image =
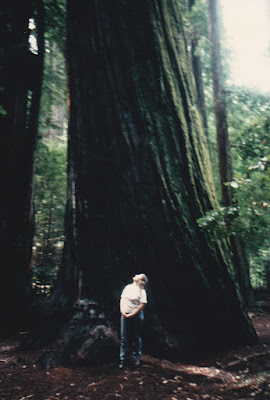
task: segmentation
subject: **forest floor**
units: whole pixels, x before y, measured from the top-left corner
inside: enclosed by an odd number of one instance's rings
[[[257,301],[255,308],[250,313],[255,328],[259,337],[259,341],[256,345],[240,347],[214,357],[190,363],[174,363],[144,355],[141,366],[136,368],[128,366],[121,371],[117,365],[112,364],[101,367],[77,366],[72,368],[58,367],[43,369],[36,364],[44,349],[25,349],[21,344],[25,335],[21,332],[15,335],[7,337],[0,337],[0,400],[80,400],[201,400],[205,399],[234,400],[238,399],[245,400],[251,399],[262,400],[270,399],[270,299],[264,299]]]

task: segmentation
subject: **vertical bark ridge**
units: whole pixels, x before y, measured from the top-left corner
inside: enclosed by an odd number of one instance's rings
[[[178,114],[180,109],[184,109],[186,114],[180,119],[180,123],[184,132],[186,132],[185,136],[187,141],[186,148],[188,154],[193,154],[195,149],[196,157],[188,156],[188,165],[192,168],[190,178],[193,183],[193,190],[196,191],[199,181],[194,182],[195,177],[194,170],[197,170],[191,166],[197,161],[199,164],[201,169],[204,170],[210,166],[210,160],[205,146],[206,144],[201,140],[200,146],[198,143],[196,131],[193,127],[194,115],[198,121],[199,117],[194,100],[194,95],[190,93],[192,85],[184,85],[180,83],[186,81],[189,77],[186,73],[182,72],[183,69],[181,63],[177,62],[177,58],[179,60],[178,54],[181,54],[187,50],[185,49],[180,53],[178,48],[178,52],[170,46],[171,40],[168,33],[169,29],[163,17],[162,24],[164,35],[160,34],[158,36],[165,37],[168,51],[164,56],[164,61],[171,60],[170,64],[167,70],[174,70],[178,81],[172,83],[170,80],[168,83],[171,88],[171,99],[175,100],[174,94],[177,86],[180,86],[180,92],[173,104],[173,108],[177,109]],[[206,186],[209,193],[216,193],[213,186],[208,179],[204,181],[204,186]],[[216,203],[216,199],[213,197],[213,207]],[[179,98],[183,101],[179,104]],[[204,165],[201,160],[205,160]],[[165,10],[163,14],[167,15]],[[183,36],[185,33],[181,32]],[[185,111],[190,110],[189,112]]]

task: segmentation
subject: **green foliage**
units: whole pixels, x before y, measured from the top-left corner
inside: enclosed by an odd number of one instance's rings
[[[257,151],[257,146],[264,148],[266,138],[264,137],[269,129],[270,100],[269,95],[265,95],[257,92],[255,92],[243,87],[230,86],[227,90],[228,117],[231,141],[233,150],[236,148],[238,156],[241,156],[240,152],[247,150],[250,151],[252,147]],[[243,157],[254,157],[254,154],[243,154]]]
[[[66,141],[67,117],[66,106],[67,88],[66,65],[64,54],[66,29],[65,26],[65,2],[61,0],[45,0],[45,18],[46,22],[45,43],[44,71],[42,92],[41,107],[39,130],[41,137],[49,138],[53,141]]]
[[[242,237],[251,266],[251,280],[254,287],[261,286],[266,284],[266,266],[270,256],[269,238],[270,234],[270,174],[269,170],[270,160],[270,150],[269,146],[270,128],[269,118],[264,115],[257,118],[257,122],[247,126],[235,140],[235,147],[238,152],[237,172],[235,174],[233,182],[227,182],[235,190],[236,206],[227,208],[223,207],[209,212],[197,222],[202,229],[211,230],[215,230],[218,235],[225,229],[228,236],[237,234]],[[224,221],[229,216],[233,216],[233,224],[230,229],[226,228]],[[258,107],[262,107],[259,103]]]
[[[239,229],[242,233],[251,262],[254,266],[254,260],[259,261],[262,266],[266,263],[267,256],[265,252],[270,232],[269,227],[270,219],[269,215],[270,181],[269,165],[270,161],[270,97],[242,88],[235,88],[229,94],[229,120],[231,133],[232,153],[234,162],[235,176],[234,182],[236,189],[236,196],[239,207]],[[260,258],[257,257],[261,254]]]
[[[50,46],[46,50],[45,58],[44,75],[42,91],[41,108],[39,130],[41,137],[49,137],[53,140],[66,140],[67,119],[66,102],[66,74],[65,61],[64,57],[55,44],[47,42],[46,46]]]
[[[66,146],[49,146],[40,141],[38,147],[36,163],[35,186],[36,231],[34,242],[34,274],[33,278],[34,282],[45,283],[52,284],[61,260],[61,252],[63,247],[64,235],[64,219],[66,192]]]
[[[238,202],[241,207],[241,217],[239,225],[242,231],[250,261],[252,282],[254,286],[261,286],[266,284],[266,271],[267,263],[270,258],[270,249],[269,245],[270,229],[270,161],[270,149],[269,145],[270,129],[270,118],[265,115],[259,118],[244,130],[242,135],[236,143],[236,147],[240,158],[238,170],[239,170],[238,176],[236,180],[239,184],[239,189],[237,195]]]
[[[0,105],[0,115],[5,116],[7,115],[7,112],[4,108],[4,107]]]
[[[195,29],[198,36],[198,37],[202,37],[207,38],[208,34],[207,17],[207,8],[206,1],[204,0],[196,0],[190,12],[188,17],[189,23],[191,29]]]
[[[46,28],[45,37],[48,42],[52,43],[52,42],[56,44],[60,52],[64,54],[65,50],[66,32],[66,0],[44,0],[45,14],[45,24]]]
[[[198,224],[202,230],[206,230],[210,232],[213,231],[219,236],[230,235],[234,234],[234,232],[228,230],[228,228],[225,223],[225,220],[232,217],[235,218],[238,212],[238,207],[221,207],[214,210],[212,210],[206,213],[204,217],[199,218],[197,221]]]

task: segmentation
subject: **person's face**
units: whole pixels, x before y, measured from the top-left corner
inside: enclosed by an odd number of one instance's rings
[[[133,277],[133,281],[137,281],[141,279],[142,278],[142,274],[137,274]]]
[[[145,286],[145,282],[146,281],[142,280],[143,275],[142,274],[138,274],[133,277],[133,281],[135,282],[140,286]]]

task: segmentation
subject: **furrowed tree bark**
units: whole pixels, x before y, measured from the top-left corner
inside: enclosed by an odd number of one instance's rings
[[[1,131],[1,184],[2,190],[1,201],[1,253],[4,261],[1,265],[1,297],[0,306],[1,320],[9,325],[22,323],[29,303],[31,287],[31,274],[32,242],[34,227],[33,196],[33,172],[34,156],[36,140],[42,76],[44,23],[42,1],[29,1],[22,2],[14,0],[2,6],[1,13],[2,44],[1,49],[1,80],[3,89],[1,93],[1,105],[4,111],[0,117]],[[34,19],[38,30],[37,38],[39,54],[35,55],[29,51],[29,31],[28,26],[30,17]]]
[[[221,190],[221,199],[223,206],[228,207],[232,206],[236,204],[233,192],[231,185],[225,185],[233,181],[233,177],[231,152],[228,129],[226,105],[226,98],[222,71],[220,47],[218,14],[217,10],[218,4],[218,0],[208,0],[209,39],[210,41],[212,70],[215,114],[217,139],[218,158]],[[250,280],[248,259],[247,260],[241,238],[237,236],[231,236],[230,239],[233,263],[235,267],[238,281],[244,298],[247,305],[250,306],[253,304],[253,295]],[[233,228],[233,218],[228,218],[226,222],[230,230]]]
[[[68,51],[70,106],[70,141],[69,162],[72,167],[72,178],[75,204],[69,208],[73,223],[70,247],[75,255],[74,269],[79,268],[81,299],[94,301],[105,309],[107,322],[112,321],[117,327],[119,315],[119,298],[122,288],[136,272],[144,272],[150,277],[149,304],[146,309],[145,351],[169,357],[188,355],[211,348],[256,341],[256,335],[245,311],[233,275],[229,252],[224,239],[200,232],[196,220],[208,210],[217,206],[207,145],[200,116],[197,110],[197,102],[178,2],[173,0],[103,1],[83,1],[78,9],[72,0],[67,3],[68,23]],[[66,281],[65,267],[70,272],[69,261],[62,265],[60,273]],[[86,337],[79,340],[77,335],[77,347],[82,348]],[[66,354],[67,347],[63,347],[62,354]],[[70,297],[74,298],[73,288]],[[65,339],[69,331],[67,327]]]

